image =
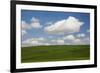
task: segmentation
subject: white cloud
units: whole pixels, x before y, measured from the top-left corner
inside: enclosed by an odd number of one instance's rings
[[[90,40],[89,36],[87,37],[80,38],[76,37],[73,35],[67,35],[67,36],[54,39],[55,38],[50,39],[42,37],[36,38],[31,38],[24,41],[22,41],[22,47],[32,46],[36,46],[45,45],[45,46],[50,45],[85,45],[90,44]]]
[[[46,39],[42,37],[41,37],[37,39],[43,41]]]
[[[45,46],[52,45],[49,43],[44,43]]]
[[[56,22],[55,23],[44,28],[45,31],[50,34],[59,34],[70,33],[79,32],[80,30],[80,28],[83,24],[84,23],[80,21],[76,18],[71,16],[69,16],[68,19],[64,19]]]
[[[22,30],[21,33],[22,36],[28,33],[24,30]]]
[[[90,41],[90,37],[86,37],[85,40]]]
[[[42,27],[40,24],[39,20],[37,19],[38,18],[32,17],[31,22],[30,24],[25,22],[26,21],[22,21],[21,24],[21,28],[25,30],[28,29],[36,28],[37,29]]]
[[[85,45],[90,44],[89,35],[87,38],[84,33],[84,36],[83,33],[81,34],[80,34],[76,36],[72,35],[73,34],[69,35],[68,35],[62,38],[65,40],[65,44],[76,45]],[[80,38],[81,37],[83,38]]]
[[[79,39],[75,39],[73,42],[73,44],[82,44],[82,41]]]
[[[31,23],[30,24],[25,22],[26,21],[21,21],[21,25],[22,31],[21,29],[22,36],[26,34],[27,32],[25,31],[33,28],[36,28],[37,29],[42,27],[40,24],[39,20],[34,17],[31,19]]]
[[[31,23],[32,24],[30,24],[32,28],[38,29],[42,27],[40,24],[39,20],[37,18],[33,17],[32,16]]]
[[[32,41],[30,42],[24,43],[23,42],[22,47],[33,46],[38,46],[42,44],[38,41]]]
[[[53,39],[52,41],[51,39],[51,42],[55,42],[57,41]]]
[[[71,43],[74,45],[86,45],[90,44],[89,36],[88,38],[86,37],[81,39],[80,38],[76,39]]]
[[[28,39],[22,42],[22,47],[33,46],[38,46],[42,44],[41,42],[37,40],[32,38],[33,39]]]
[[[36,41],[45,41],[46,39],[42,37],[37,37],[39,38],[32,38],[28,40],[33,41],[35,40]]]
[[[46,45],[48,44],[43,42],[47,40],[46,39],[42,37],[38,37],[40,38],[31,38],[24,41],[22,41],[22,47],[33,46]]]
[[[28,29],[31,29],[30,25],[28,24],[24,21],[22,21],[21,24],[21,35],[23,36],[28,33],[25,31]]]
[[[78,33],[80,34],[77,34],[77,37],[81,38],[79,37],[85,37],[85,34],[83,33]]]
[[[38,43],[40,42],[33,40],[35,41],[31,41],[30,43],[36,45],[40,44]]]
[[[47,45],[64,45],[64,40],[58,39],[52,40],[48,40],[45,38],[41,37],[39,38],[34,38],[28,39],[22,42],[22,47],[34,46]]]
[[[57,40],[57,44],[59,45],[63,45],[64,44],[64,40],[59,40],[61,39]]]
[[[83,40],[84,43],[86,44],[90,44],[90,37],[85,37]]]
[[[73,35],[68,35],[63,38],[65,40],[75,40],[75,36]]]
[[[27,29],[31,29],[30,25],[24,21],[22,21],[21,24],[21,28],[25,30]]]

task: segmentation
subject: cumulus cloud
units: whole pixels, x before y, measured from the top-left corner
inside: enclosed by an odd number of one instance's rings
[[[42,37],[38,37],[40,38],[32,38],[28,40],[30,40],[33,41],[31,40],[43,41],[46,39]]]
[[[41,37],[39,38],[31,38],[26,40],[22,42],[22,47],[33,46],[37,46],[45,44],[41,42],[45,40],[45,39]]]
[[[38,29],[42,27],[40,24],[39,20],[37,18],[33,17],[32,16],[31,23],[32,24],[30,24],[32,28]]]
[[[45,46],[50,45],[63,45],[64,44],[64,40],[58,39],[53,40],[55,39],[51,40],[49,40],[45,38],[41,37],[39,38],[31,38],[26,40],[22,42],[22,47],[34,46],[47,45]]]
[[[85,41],[85,44],[90,44],[90,37],[85,37],[83,40],[84,43]]]
[[[63,38],[65,40],[75,40],[75,36],[73,35],[68,35]]]
[[[85,34],[81,33],[82,34],[79,34],[75,36],[71,34],[63,37],[63,39],[65,42],[65,44],[74,45],[83,45],[90,44],[89,36],[86,37]],[[83,38],[80,38],[81,37]]]
[[[22,28],[23,29],[32,29],[33,28],[38,29],[42,27],[40,24],[39,19],[38,19],[34,17],[32,17],[31,21],[30,19],[31,23],[27,23],[24,21],[21,22]]]
[[[22,47],[35,46],[42,44],[38,41],[34,40],[32,41],[27,40],[22,42]]]
[[[85,37],[85,34],[83,33],[78,33],[80,34],[77,34],[77,37],[81,38],[79,37]]]
[[[90,40],[89,36],[87,37],[80,38],[73,35],[66,35],[68,36],[60,37],[55,39],[55,38],[50,39],[42,37],[36,38],[30,38],[24,41],[22,41],[22,47],[32,46],[36,46],[45,45],[45,46],[52,45],[85,45],[90,44]]]
[[[89,37],[85,37],[83,38],[76,38],[74,41],[73,40],[71,44],[76,45],[89,45],[90,43]]]
[[[90,40],[86,40],[88,39],[86,38],[82,39],[77,39],[73,41],[73,44],[76,45],[86,45],[90,44]]]
[[[42,27],[40,24],[39,20],[34,17],[32,17],[31,22],[32,23],[28,23],[25,21],[21,21],[21,27],[22,31],[21,29],[22,36],[26,34],[27,32],[27,30],[29,30],[33,28],[38,29]]]
[[[57,44],[59,45],[63,45],[64,44],[64,40],[59,40],[61,39],[57,40]]]
[[[24,30],[22,30],[21,33],[22,36],[28,33]]]
[[[71,33],[79,32],[80,31],[80,27],[83,25],[83,22],[79,21],[80,20],[72,16],[70,16],[66,19],[65,19],[58,21],[51,25],[45,27],[44,29],[47,33],[52,34],[58,34]]]
[[[73,44],[79,45],[77,44],[82,44],[84,43],[80,40],[82,39],[76,39],[73,41]]]
[[[23,30],[30,29],[31,29],[31,28],[30,24],[29,24],[24,21],[21,22],[21,27]]]

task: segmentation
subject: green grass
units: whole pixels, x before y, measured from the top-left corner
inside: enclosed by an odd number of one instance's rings
[[[22,47],[21,50],[21,61],[22,63],[33,62],[41,62],[56,61],[67,61],[71,60],[69,61],[74,60],[86,60],[90,59],[90,46],[88,45],[55,45],[51,46],[40,46],[26,47]]]

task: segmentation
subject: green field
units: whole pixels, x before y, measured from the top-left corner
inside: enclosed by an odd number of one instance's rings
[[[56,61],[67,61],[71,60],[69,61],[74,60],[86,60],[90,59],[90,46],[88,45],[55,45],[51,46],[38,46],[26,47],[22,47],[21,50],[21,61],[22,63],[33,62],[41,62]]]

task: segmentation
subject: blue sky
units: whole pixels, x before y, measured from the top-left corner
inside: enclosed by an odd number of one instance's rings
[[[24,26],[22,26],[22,32],[23,30],[22,35],[23,33],[22,38],[22,42],[23,42],[30,39],[35,38],[35,39],[38,38],[36,39],[41,38],[46,38],[44,39],[49,40],[62,39],[63,38],[68,36],[75,37],[75,40],[78,39],[82,40],[83,42],[82,38],[87,39],[85,38],[89,38],[90,20],[90,14],[88,13],[71,12],[64,12],[48,11],[44,11],[28,10],[21,10],[21,21],[24,22],[20,24]],[[67,26],[72,28],[70,30],[69,27],[67,31],[67,27],[66,28],[66,29],[63,26]],[[63,27],[60,29],[62,30],[58,29],[61,27],[57,28],[59,26]],[[63,41],[64,39],[64,43],[66,43],[66,41],[64,38]],[[90,40],[86,41],[83,43],[89,42],[89,41]],[[67,42],[68,44],[68,40],[69,42],[72,41],[72,40],[69,41],[68,39]],[[46,42],[48,41],[45,42],[50,44],[50,42]],[[57,34],[57,33],[61,33],[62,34]],[[72,26],[69,25],[71,24]],[[74,29],[76,28],[77,30]],[[40,42],[42,41],[37,41]],[[43,40],[42,43],[44,42]],[[72,22],[71,20],[72,18]],[[79,38],[78,36],[79,34]],[[32,41],[34,41],[33,39]],[[72,44],[71,42],[70,44]],[[76,23],[73,23],[74,22]],[[30,28],[27,28],[28,27]],[[75,30],[72,30],[73,29]]]

